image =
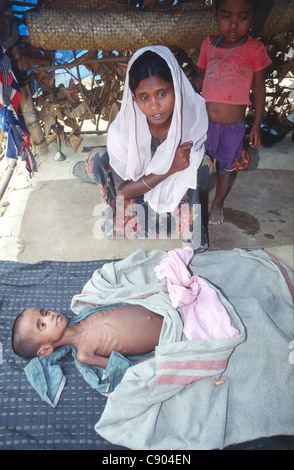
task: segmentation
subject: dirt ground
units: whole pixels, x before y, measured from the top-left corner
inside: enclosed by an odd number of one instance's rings
[[[93,212],[100,200],[99,189],[96,185],[81,182],[72,173],[75,162],[86,159],[88,148],[106,144],[107,133],[100,135],[83,135],[83,141],[75,154],[69,144],[62,142],[62,151],[66,156],[65,161],[55,161],[54,157],[57,150],[56,143],[50,144],[49,154],[36,156],[39,171],[30,179],[23,163],[19,161],[8,187],[0,203],[0,259],[32,263],[46,259],[61,261],[76,261],[90,259],[119,259],[140,248],[149,251],[156,248],[166,250],[182,246],[181,240],[106,240],[95,235],[93,228],[97,224]],[[229,195],[225,205],[225,222],[220,226],[209,227],[211,243],[210,249],[230,249],[237,247],[248,249],[262,248],[269,251],[288,265],[293,268],[293,212],[291,206],[293,199],[294,152],[290,132],[281,142],[268,148],[263,147],[251,152],[251,164],[249,170],[236,181],[233,193]],[[261,209],[262,203],[266,204],[263,213],[267,213],[267,226],[261,239],[252,239],[261,223],[251,206]],[[74,220],[74,226],[80,229],[75,232],[64,220],[64,216],[58,217],[56,208],[64,205],[69,222]],[[4,157],[0,161],[0,176],[5,172],[6,162]],[[48,221],[41,231],[40,224],[45,212],[48,217]],[[212,188],[208,195],[210,202],[214,192],[213,183]],[[291,189],[284,188],[286,179]],[[253,243],[247,243],[251,236]],[[70,193],[66,191],[66,187],[70,187]],[[84,206],[78,208],[81,204],[83,198]],[[275,199],[279,199],[279,205]]]

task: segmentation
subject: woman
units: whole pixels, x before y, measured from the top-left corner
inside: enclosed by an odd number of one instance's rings
[[[117,238],[125,237],[130,238],[146,236],[156,238],[168,233],[174,237],[179,236],[196,250],[201,251],[207,248],[207,243],[203,232],[201,237],[199,196],[197,185],[197,171],[203,159],[208,121],[204,100],[194,90],[170,50],[163,46],[152,46],[138,50],[132,57],[128,66],[121,109],[116,118],[109,128],[106,152],[94,150],[87,160],[87,171],[95,175],[95,179],[102,187],[102,198],[107,207],[104,213],[104,236],[113,238],[113,227],[115,227]]]

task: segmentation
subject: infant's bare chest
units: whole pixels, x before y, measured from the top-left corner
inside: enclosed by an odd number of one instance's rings
[[[158,318],[159,316],[141,306],[130,305],[126,305],[107,310],[99,311],[94,313],[82,321],[83,332],[81,340],[82,346],[90,352],[104,356],[109,356],[113,350],[126,354],[138,354],[143,344],[151,338],[158,335],[162,323],[158,324]]]
[[[83,343],[88,346],[92,345],[93,347],[98,345],[103,341],[110,340],[111,337],[115,335],[120,323],[117,314],[109,310],[103,311],[96,312],[89,316],[89,317],[82,321],[83,331],[82,337],[83,339]]]
[[[84,347],[88,348],[88,350],[100,355],[107,356],[114,350],[124,352],[131,333],[131,326],[133,322],[130,314],[130,310],[119,307],[114,309],[99,311],[94,313],[82,322],[83,329],[82,342]]]

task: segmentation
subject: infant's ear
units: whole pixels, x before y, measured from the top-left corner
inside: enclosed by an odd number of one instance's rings
[[[47,347],[43,347],[38,350],[37,355],[37,356],[44,357],[49,356],[54,350],[53,346],[49,346]]]

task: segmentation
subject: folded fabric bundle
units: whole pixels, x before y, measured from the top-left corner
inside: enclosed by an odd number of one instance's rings
[[[167,283],[167,287],[172,306],[176,308],[182,307],[184,318],[184,333],[189,340],[201,340],[211,338],[232,338],[238,335],[239,331],[231,325],[230,318],[224,306],[220,300],[215,290],[203,279],[196,275],[191,276],[187,268],[188,265],[193,256],[193,250],[187,246],[185,249],[176,249],[168,253],[168,257],[163,260],[158,267],[155,268],[155,272],[158,278]]]

